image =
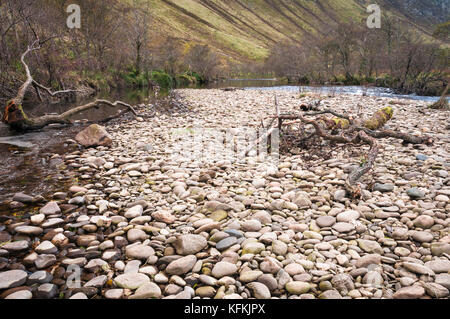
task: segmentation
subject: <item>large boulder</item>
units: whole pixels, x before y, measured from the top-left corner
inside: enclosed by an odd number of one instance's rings
[[[107,132],[104,127],[94,124],[88,127],[76,135],[75,140],[80,144],[85,147],[108,146],[112,145],[112,138]]]

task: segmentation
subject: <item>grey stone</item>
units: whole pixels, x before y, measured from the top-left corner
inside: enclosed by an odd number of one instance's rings
[[[28,276],[26,272],[22,270],[8,270],[10,271],[0,272],[0,289],[5,289],[14,288],[20,286],[26,282]]]

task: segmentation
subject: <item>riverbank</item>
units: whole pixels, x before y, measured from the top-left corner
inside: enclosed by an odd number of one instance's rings
[[[276,165],[251,158],[236,162],[217,158],[196,162],[187,157],[173,157],[170,152],[198,128],[208,128],[217,133],[229,128],[237,139],[241,127],[258,128],[261,119],[273,114],[275,94],[282,112],[297,109],[299,105],[320,98],[318,94],[305,93],[300,99],[298,92],[261,90],[239,90],[233,91],[184,89],[175,91],[189,112],[159,112],[149,120],[126,118],[109,123],[106,128],[114,140],[111,147],[70,150],[55,156],[66,168],[61,173],[72,178],[73,182],[46,199],[32,193],[36,203],[26,207],[33,198],[17,194],[13,204],[29,214],[22,219],[14,216],[4,217],[0,232],[0,297],[76,298],[99,297],[112,299],[127,298],[259,298],[448,298],[450,286],[450,239],[449,235],[450,187],[450,140],[448,132],[448,112],[427,109],[428,102],[352,95],[323,96],[325,105],[341,113],[354,114],[363,106],[364,114],[371,114],[387,104],[394,108],[394,118],[387,124],[391,129],[416,134],[428,133],[436,142],[433,146],[402,145],[398,140],[386,139],[380,142],[382,151],[377,160],[373,172],[363,178],[362,200],[351,201],[342,190],[349,169],[361,161],[362,150],[334,147],[328,160],[313,157],[308,160],[308,150],[293,154],[281,154]],[[80,288],[67,289],[70,264],[81,268]],[[203,136],[206,142],[216,142],[217,134]]]

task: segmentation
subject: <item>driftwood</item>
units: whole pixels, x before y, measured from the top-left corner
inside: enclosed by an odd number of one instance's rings
[[[439,100],[435,103],[430,106],[430,108],[435,109],[446,110],[450,109],[449,104],[447,98],[448,91],[450,86],[450,82],[449,82],[443,92]]]
[[[358,181],[373,168],[376,159],[380,150],[377,139],[384,138],[394,138],[402,140],[404,143],[432,145],[433,141],[429,136],[415,136],[405,133],[382,128],[393,117],[393,110],[389,107],[384,108],[376,112],[372,117],[367,120],[356,119],[351,116],[342,114],[330,109],[297,113],[280,114],[278,103],[275,98],[275,115],[271,117],[271,121],[269,125],[264,127],[264,122],[262,121],[264,129],[267,131],[255,141],[246,151],[244,155],[246,156],[253,150],[263,141],[268,138],[278,129],[283,132],[284,127],[299,123],[304,131],[306,126],[313,127],[313,132],[308,134],[302,138],[302,141],[309,139],[314,136],[339,144],[354,145],[369,145],[369,150],[365,160],[360,166],[352,171],[348,176],[346,182],[346,189],[352,198],[356,198],[360,197],[361,191]],[[324,115],[333,115],[332,119]],[[276,121],[277,125],[273,126]]]
[[[24,58],[30,53],[36,50],[40,49],[40,42],[36,39],[21,56],[21,62],[25,69],[26,75],[26,81],[21,85],[15,98],[11,99],[7,104],[4,110],[2,121],[13,129],[22,130],[32,130],[39,129],[51,124],[71,124],[70,118],[75,115],[93,108],[97,108],[101,105],[106,105],[112,107],[117,107],[121,106],[126,108],[126,112],[131,112],[136,116],[140,116],[131,105],[120,101],[112,102],[99,99],[89,103],[77,107],[58,115],[46,115],[34,118],[29,118],[24,111],[22,106],[25,94],[31,85],[35,88],[38,96],[42,101],[40,90],[45,92],[52,97],[63,94],[73,93],[77,90],[65,90],[53,92],[33,79],[29,68]],[[117,118],[125,112],[120,112],[109,119]]]

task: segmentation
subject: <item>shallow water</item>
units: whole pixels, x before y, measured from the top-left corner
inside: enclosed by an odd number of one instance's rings
[[[259,90],[276,90],[300,92],[300,93],[311,92],[321,94],[345,94],[362,95],[378,97],[383,97],[401,99],[407,99],[418,100],[432,103],[437,101],[441,97],[435,96],[420,96],[412,94],[409,95],[397,94],[392,90],[388,88],[376,87],[350,86],[299,86],[279,85],[267,87],[265,86],[253,86],[245,87],[245,89],[250,90],[258,89]]]

